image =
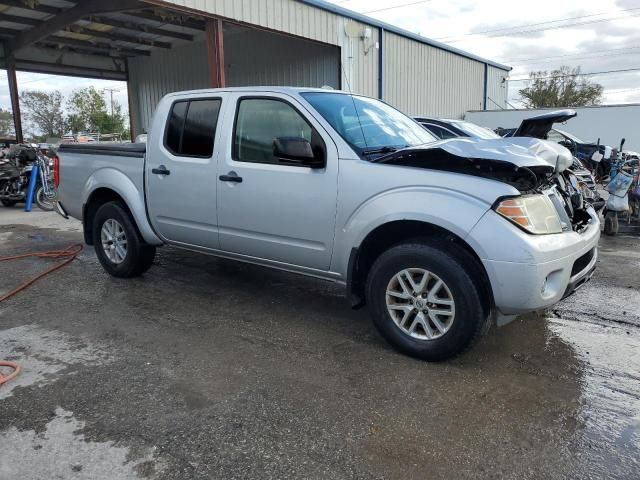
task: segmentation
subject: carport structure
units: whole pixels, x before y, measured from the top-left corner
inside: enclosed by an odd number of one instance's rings
[[[286,85],[342,88],[383,99],[407,112],[446,116],[461,116],[467,110],[487,107],[487,100],[499,104],[506,102],[506,89],[501,87],[509,68],[319,0],[0,0],[0,36],[3,41],[2,62],[7,71],[17,139],[22,139],[16,70],[127,81],[132,134],[146,132],[156,104],[167,92],[200,88],[251,85]]]

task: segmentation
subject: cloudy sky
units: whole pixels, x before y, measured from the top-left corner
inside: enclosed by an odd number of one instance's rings
[[[510,102],[519,107],[518,92],[526,83],[515,80],[527,77],[531,70],[551,70],[562,65],[581,66],[584,73],[629,69],[638,69],[634,72],[595,75],[590,78],[606,88],[605,103],[619,103],[640,102],[640,0],[459,0],[333,0],[339,6],[362,13],[422,35],[514,67],[510,77]]]
[[[518,79],[526,78],[530,70],[551,70],[562,65],[581,66],[584,72],[601,72],[614,70],[637,69],[637,71],[602,74],[589,77],[605,87],[605,103],[640,102],[640,0],[482,0],[333,0],[339,5],[401,27],[408,30],[514,67],[510,77],[510,102],[515,106],[520,106],[517,90],[526,84]],[[99,89],[108,88],[118,89],[113,97],[127,110],[126,83],[101,80],[86,80],[59,76],[18,73],[19,89],[61,90],[66,96],[74,89],[92,85]],[[5,71],[0,70],[0,107],[7,109],[10,105]]]

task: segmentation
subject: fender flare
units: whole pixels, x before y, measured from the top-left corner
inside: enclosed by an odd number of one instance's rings
[[[143,192],[132,182],[130,178],[123,173],[113,168],[102,168],[94,172],[87,180],[82,191],[83,207],[83,216],[84,218],[84,209],[89,202],[93,194],[99,189],[106,189],[112,191],[122,198],[132,215],[140,233],[146,243],[158,246],[164,244],[153,230],[148,220],[145,201]],[[83,218],[83,225],[87,220]]]

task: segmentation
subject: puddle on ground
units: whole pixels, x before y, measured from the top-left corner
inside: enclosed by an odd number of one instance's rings
[[[576,357],[582,362],[581,397],[578,419],[583,428],[576,431],[577,451],[588,457],[588,461],[600,470],[601,478],[616,478],[617,465],[625,471],[640,471],[640,330],[636,326],[547,318],[550,333],[573,347]]]
[[[0,400],[11,396],[14,389],[33,385],[43,386],[51,383],[78,365],[100,365],[113,361],[110,353],[105,349],[94,345],[80,338],[71,337],[63,333],[46,329],[32,325],[26,325],[0,331],[0,359],[19,363],[21,371],[18,376],[0,387]]]
[[[85,427],[84,423],[75,419],[73,413],[57,407],[54,419],[47,424],[45,432],[37,433],[32,430],[22,431],[12,428],[0,433],[0,475],[0,479],[38,480],[43,479],[76,479],[107,480],[154,479],[162,468],[162,463],[154,459],[155,447],[144,452],[138,452],[136,459],[132,459],[133,454],[129,448],[116,446],[113,442],[89,442],[80,431]]]

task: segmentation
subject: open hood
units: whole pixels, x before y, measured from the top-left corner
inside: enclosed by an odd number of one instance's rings
[[[573,158],[570,152],[559,144],[531,138],[490,139],[456,138],[401,150],[379,158],[373,161],[387,164],[445,171],[488,178],[509,184],[521,191],[533,191],[550,182],[554,174],[565,170],[572,164]]]
[[[577,116],[577,112],[572,109],[566,109],[549,112],[523,120],[518,128],[510,137],[529,137],[541,139],[545,139],[552,128],[554,124],[566,122],[568,120]]]

